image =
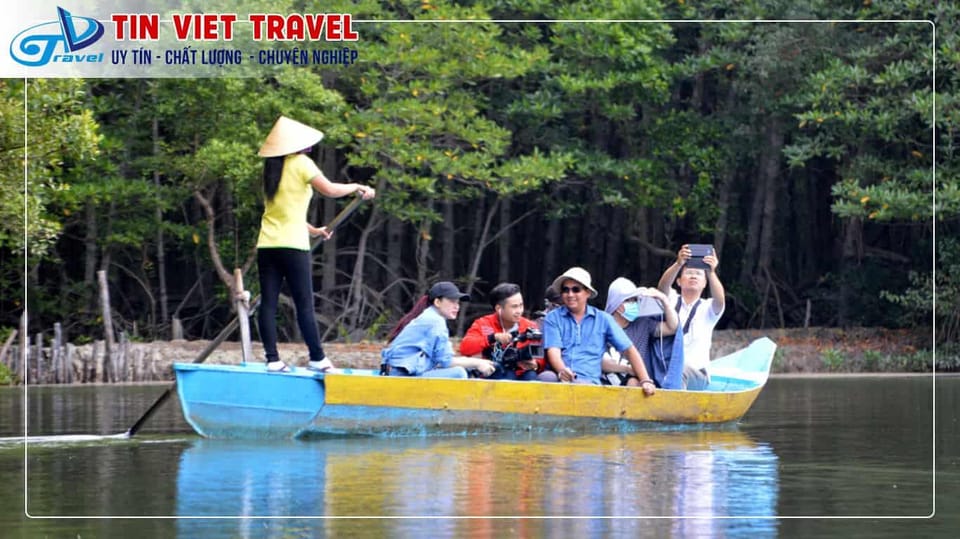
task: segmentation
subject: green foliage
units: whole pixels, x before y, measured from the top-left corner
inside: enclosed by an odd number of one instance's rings
[[[842,350],[832,348],[828,348],[821,351],[821,361],[826,368],[830,371],[837,371],[841,370],[847,361],[847,358],[845,354]]]
[[[938,237],[936,286],[934,286],[933,273],[914,271],[908,272],[911,287],[900,293],[889,291],[881,291],[881,297],[893,304],[901,307],[908,323],[924,326],[936,323],[938,342],[943,343],[956,342],[960,336],[960,282],[955,278],[960,268],[960,242],[954,237]],[[934,298],[936,302],[936,313],[933,317]]]
[[[8,248],[17,253],[23,253],[26,248],[37,261],[49,252],[63,228],[59,216],[50,213],[48,206],[50,196],[63,188],[62,181],[64,173],[77,163],[89,162],[98,155],[100,136],[92,113],[82,106],[84,81],[71,79],[31,79],[27,85],[17,80],[0,80],[0,248]],[[30,126],[29,147],[25,148],[24,113]],[[28,174],[29,182],[25,185],[24,174]]]
[[[0,363],[0,385],[13,385],[17,382],[16,377],[4,363]]]
[[[960,345],[956,342],[950,342],[938,347],[936,353],[937,353],[936,366],[938,372],[960,372]]]
[[[523,75],[546,59],[546,50],[538,46],[529,51],[504,44],[499,27],[493,23],[447,24],[424,23],[412,25],[382,25],[368,35],[364,51],[372,60],[341,77],[335,86],[344,93],[355,96],[354,112],[344,113],[342,120],[351,133],[349,161],[352,166],[373,171],[373,183],[383,182],[379,204],[387,212],[408,222],[438,221],[440,217],[426,200],[470,200],[489,192],[508,197],[542,189],[543,184],[561,179],[572,159],[567,155],[534,147],[525,154],[510,153],[511,132],[483,114],[490,105],[487,92]],[[480,5],[464,7],[441,2],[425,4],[419,12],[414,10],[408,15],[418,19],[484,19],[490,17]],[[363,6],[354,16],[395,15],[374,6]]]
[[[106,265],[121,311],[137,321],[156,316],[159,248],[167,255],[179,288],[165,305],[208,303],[195,314],[208,333],[223,313],[207,306],[222,301],[225,289],[209,279],[213,261],[205,243],[208,223],[194,193],[212,201],[214,246],[231,264],[240,265],[252,252],[261,209],[259,144],[279,113],[324,130],[323,166],[333,179],[377,184],[376,211],[416,225],[429,238],[429,223],[441,221],[438,202],[455,203],[458,240],[475,232],[468,229],[491,200],[510,199],[514,215],[532,215],[543,228],[558,226],[561,245],[542,246],[537,229],[512,247],[517,282],[540,289],[545,248],[557,249],[555,259],[596,267],[595,279],[634,269],[632,259],[649,258],[639,278],[650,284],[661,264],[656,249],[674,250],[679,239],[725,235],[723,275],[730,300],[726,324],[748,326],[767,300],[742,254],[761,221],[752,199],[769,156],[775,160],[775,207],[766,244],[788,323],[799,323],[798,306],[813,298],[822,319],[834,316],[839,297],[849,315],[830,322],[892,325],[929,324],[934,314],[940,344],[960,336],[960,250],[955,239],[960,221],[960,178],[955,139],[958,125],[957,6],[900,1],[865,3],[754,1],[563,3],[519,0],[387,3],[365,0],[327,3],[323,9],[353,14],[355,20],[418,20],[418,24],[363,23],[360,64],[282,69],[248,78],[0,81],[0,279],[2,314],[12,321],[23,289],[31,288],[31,308],[47,319],[67,318],[73,329],[92,327],[94,300],[89,271]],[[364,285],[382,291],[438,269],[407,264],[396,276],[376,251]],[[187,2],[193,11],[300,12],[303,2]],[[654,248],[638,253],[632,228],[582,247],[591,227],[625,222],[647,233],[640,239]],[[30,126],[28,228],[23,225],[23,114],[25,93]],[[861,19],[851,23],[702,23],[697,20],[776,18]],[[937,85],[932,84],[931,26],[926,23],[870,22],[929,18],[937,21]],[[385,249],[384,227],[373,219],[369,250]],[[495,280],[492,256],[480,260],[480,281]],[[779,156],[767,134],[782,125],[783,154]],[[895,360],[869,355],[863,363],[881,371]],[[18,255],[26,246],[36,255],[26,276]],[[334,270],[340,282],[347,278],[344,253]],[[645,20],[641,22],[587,22],[594,18]],[[489,19],[529,19],[543,22],[520,24]],[[474,255],[458,244],[457,260]],[[820,229],[814,241],[806,236],[811,224]],[[478,21],[442,24],[426,20]]]

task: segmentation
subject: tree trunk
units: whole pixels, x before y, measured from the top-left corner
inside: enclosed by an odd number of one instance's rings
[[[494,218],[499,212],[499,201],[495,201],[490,207],[484,218],[482,227],[479,231],[474,243],[473,256],[469,272],[467,278],[465,293],[472,296],[474,286],[483,254],[490,241],[488,238]],[[462,335],[466,321],[465,317],[461,316],[457,319],[456,335]]]
[[[337,260],[339,240],[335,233],[330,239],[325,241],[322,247],[321,257],[322,261],[320,295],[329,298],[332,292],[336,290],[337,282]],[[324,148],[321,152],[319,161],[323,174],[332,181],[339,181],[337,162],[337,155],[335,151]],[[337,200],[322,196],[322,204],[318,204],[314,207],[322,206],[323,221],[316,220],[312,221],[317,226],[325,226],[337,213]],[[337,316],[335,303],[329,301],[322,301],[319,309],[324,318],[332,320]]]
[[[600,274],[603,279],[599,283],[608,283],[618,276],[624,276],[633,265],[632,261],[621,258],[621,246],[623,242],[623,234],[625,218],[624,211],[618,208],[611,208],[606,217],[607,223],[606,229],[611,232],[602,236],[604,246],[603,267]]]
[[[718,259],[722,261],[729,217],[729,213],[731,190],[733,183],[734,173],[732,170],[723,176],[718,187],[717,202],[717,206],[718,214],[714,229],[713,245]]]
[[[559,264],[559,259],[562,249],[562,228],[560,219],[550,219],[547,221],[544,245],[544,263],[541,269],[541,275],[546,286],[544,288],[552,283],[553,278],[565,269],[558,268]]]
[[[841,258],[840,264],[842,273],[846,279],[859,267],[862,256],[862,221],[857,216],[843,220],[843,228]],[[836,324],[844,328],[849,324],[851,313],[849,307],[853,301],[854,288],[842,282],[840,292],[837,296],[838,303],[836,308],[838,319]]]
[[[367,222],[362,231],[356,248],[357,252],[351,277],[350,290],[347,302],[348,324],[348,331],[354,331],[360,329],[365,329],[366,323],[365,313],[367,301],[366,302],[365,265],[367,254],[367,247],[371,234],[378,229],[381,221],[379,208],[375,205],[371,212]]]
[[[511,274],[517,269],[511,262],[511,234],[502,234],[497,242],[498,250],[498,282],[516,282],[517,276]],[[512,206],[510,198],[504,198],[500,200],[499,225],[501,229],[507,227],[511,221]]]
[[[430,262],[430,252],[432,236],[431,233],[432,225],[427,219],[421,221],[418,233],[416,255],[417,277],[417,291],[423,291],[427,290],[428,270]],[[426,203],[426,210],[432,210],[434,206],[434,199],[429,199]]]
[[[165,267],[165,242],[163,230],[163,216],[162,212],[160,174],[156,169],[153,174],[153,183],[157,201],[154,212],[157,225],[156,236],[157,275],[158,281],[161,325],[165,325],[169,322],[168,303],[168,294]],[[152,124],[153,156],[159,160],[160,151],[159,120],[154,117]],[[154,335],[159,334],[154,327]],[[156,93],[153,98],[156,105]]]
[[[321,252],[322,263],[321,274],[321,290],[319,291],[322,296],[328,297],[336,288],[338,240],[337,233],[328,240],[324,241]],[[337,212],[335,199],[323,198],[323,205],[324,224],[334,216]],[[335,303],[331,301],[322,301],[320,307],[320,311],[325,318],[332,320],[336,315]]]
[[[769,271],[771,267],[777,205],[777,197],[780,185],[779,176],[782,149],[784,140],[784,134],[781,122],[775,117],[768,126],[767,137],[767,143],[765,149],[765,161],[761,172],[765,181],[762,215],[761,231],[759,241],[758,267]]]
[[[455,211],[454,202],[447,200],[440,202],[443,221],[440,225],[440,271],[442,275],[449,276],[457,275],[457,269],[455,266],[455,256],[458,250],[455,239],[455,231],[456,227],[455,218]]]
[[[387,257],[388,283],[397,282],[397,285],[389,286],[387,300],[389,307],[401,310],[405,300],[403,287],[399,285],[400,280],[406,277],[403,273],[403,260],[404,230],[406,226],[399,218],[389,216],[386,224],[387,238]]]
[[[97,239],[98,232],[97,219],[97,212],[92,201],[85,204],[84,263],[84,281],[85,289],[91,291],[89,296],[88,309],[92,312],[96,307],[96,294],[92,292],[97,288],[95,283],[96,277],[98,252]]]

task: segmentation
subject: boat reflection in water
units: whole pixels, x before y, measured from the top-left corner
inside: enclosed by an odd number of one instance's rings
[[[531,436],[448,438],[361,438],[274,442],[199,440],[182,453],[177,484],[177,515],[184,517],[229,517],[224,519],[191,518],[177,520],[180,537],[318,536],[322,534],[448,536],[554,535],[575,537],[623,533],[664,536],[749,535],[753,537],[776,534],[776,519],[769,518],[777,515],[778,459],[770,447],[756,442],[737,430],[680,430],[583,437]],[[365,517],[382,517],[378,520],[316,517]],[[482,516],[533,517],[487,519]],[[391,517],[434,517],[398,520]]]

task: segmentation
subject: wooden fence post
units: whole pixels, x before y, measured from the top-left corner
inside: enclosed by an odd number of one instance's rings
[[[115,340],[110,305],[109,292],[105,270],[98,270],[97,275],[100,291],[100,296],[104,329],[105,347],[103,375],[102,381],[107,382],[111,382],[116,381],[116,376],[112,358],[115,348]]]
[[[45,376],[46,373],[42,366],[43,360],[43,337],[41,332],[38,332],[35,336],[35,357],[33,375],[33,383],[46,383]],[[30,372],[28,369],[28,378]]]
[[[72,343],[67,343],[66,347],[65,364],[65,378],[64,382],[73,384],[74,380],[74,373],[73,360],[75,352],[75,347]]]
[[[125,331],[121,331],[118,348],[116,369],[115,374],[115,382],[124,382],[128,381],[128,375],[127,362],[128,364],[127,351],[129,342]]]
[[[51,346],[51,367],[53,371],[53,377],[52,381],[59,384],[64,382],[63,367],[63,359],[61,351],[62,329],[60,322],[56,322],[54,325],[54,334]]]
[[[19,342],[19,350],[15,372],[21,383],[25,383],[26,379],[27,361],[29,357],[29,338],[27,333],[28,319],[28,313],[25,308],[21,318]]]

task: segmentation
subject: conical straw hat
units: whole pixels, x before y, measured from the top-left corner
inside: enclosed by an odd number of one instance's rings
[[[280,116],[259,150],[258,155],[264,157],[277,157],[295,153],[310,147],[319,142],[324,136],[322,132],[297,121],[291,119],[284,116]]]

